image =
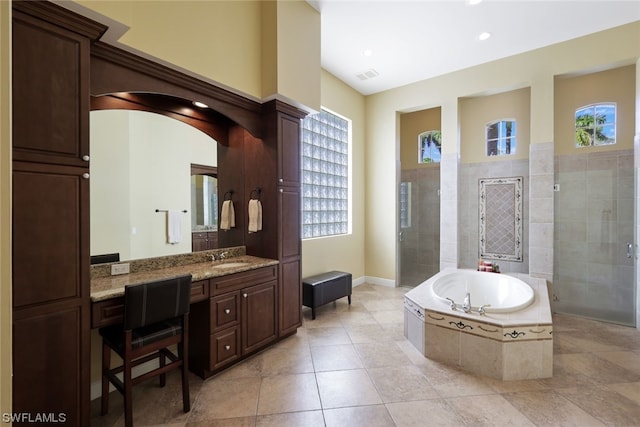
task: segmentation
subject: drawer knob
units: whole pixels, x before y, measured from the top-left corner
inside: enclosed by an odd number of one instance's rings
[[[85,154],[85,155],[82,156],[82,160],[86,162],[88,162],[90,160],[90,156]]]
[[[243,293],[243,297],[246,298],[248,297],[248,294],[247,293]]]
[[[230,309],[225,309],[225,313],[228,314],[230,314]]]
[[[229,351],[231,347],[228,345],[226,345],[225,348],[226,351]]]

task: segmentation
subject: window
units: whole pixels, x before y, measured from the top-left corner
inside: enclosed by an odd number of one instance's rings
[[[616,144],[616,104],[612,103],[603,103],[601,104],[595,104],[582,107],[576,110],[575,115],[575,133],[576,147],[583,147]]]
[[[302,179],[302,239],[318,237],[345,234],[349,233],[349,147],[351,122],[330,112],[323,109],[319,113],[308,116],[302,122],[302,149],[301,157]]]
[[[497,156],[514,154],[516,150],[516,120],[500,120],[486,124],[486,136],[487,156]]]
[[[419,156],[418,163],[439,163],[441,160],[441,130],[432,130],[421,133],[418,136]]]

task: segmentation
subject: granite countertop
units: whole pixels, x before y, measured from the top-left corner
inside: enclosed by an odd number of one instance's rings
[[[92,277],[90,286],[91,290],[90,294],[92,303],[112,298],[124,296],[124,286],[139,284],[151,281],[174,277],[191,273],[193,281],[202,280],[260,268],[278,264],[277,260],[245,255],[241,255],[220,261],[212,261],[189,264],[121,275],[102,277]],[[225,264],[234,264],[241,263],[243,265],[224,267]]]

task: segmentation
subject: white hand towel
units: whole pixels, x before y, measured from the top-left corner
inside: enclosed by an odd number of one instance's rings
[[[171,244],[175,244],[180,243],[181,239],[182,225],[182,211],[167,211],[167,243]]]
[[[255,199],[250,199],[248,209],[249,219],[248,232],[251,233],[256,232],[262,230],[262,206],[260,201]]]
[[[222,205],[220,219],[220,230],[228,230],[231,228],[235,227],[235,212],[232,200],[225,200]]]

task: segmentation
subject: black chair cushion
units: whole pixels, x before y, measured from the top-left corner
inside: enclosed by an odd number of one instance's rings
[[[172,336],[177,336],[181,334],[183,329],[182,324],[182,317],[163,321],[145,327],[137,328],[132,330],[132,348],[134,349],[142,347]],[[99,332],[112,348],[119,353],[124,352],[124,335],[122,325],[112,325],[100,329]]]

